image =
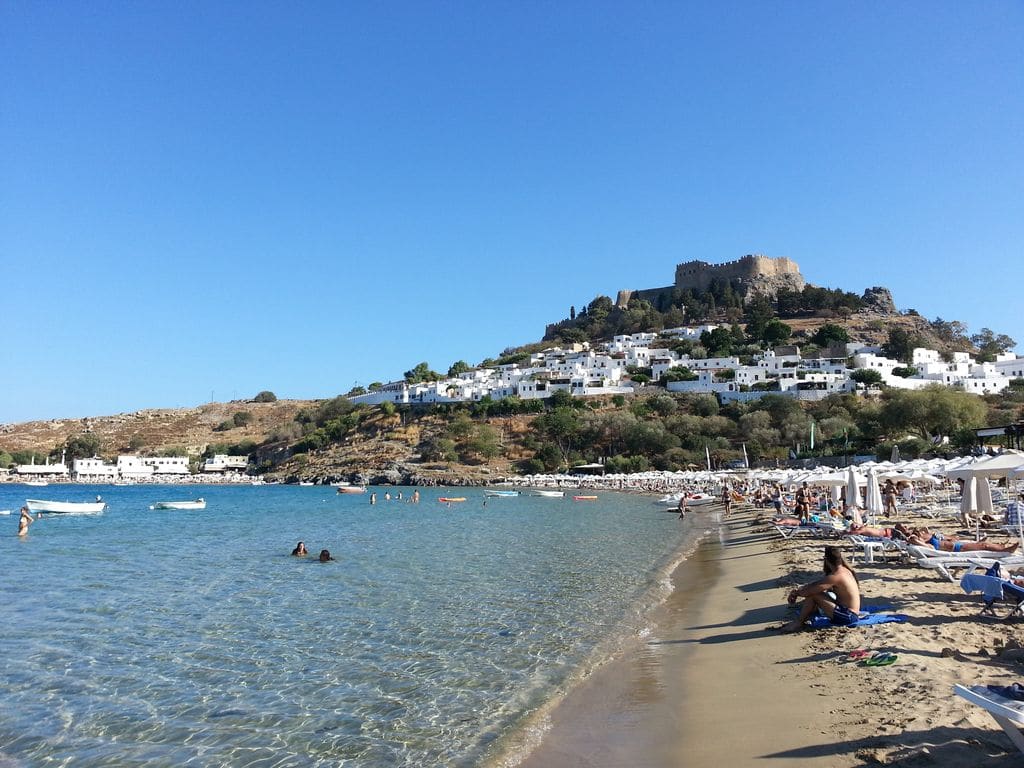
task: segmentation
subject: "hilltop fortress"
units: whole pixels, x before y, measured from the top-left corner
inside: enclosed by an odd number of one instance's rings
[[[705,292],[716,282],[729,283],[735,292],[741,295],[745,301],[758,294],[774,297],[781,288],[800,291],[807,285],[797,263],[786,257],[771,257],[763,255],[747,255],[739,259],[717,265],[698,260],[677,264],[674,285],[661,288],[638,290],[619,290],[616,303],[624,308],[632,297],[638,297],[656,304],[661,296],[677,290],[691,290],[695,292]]]

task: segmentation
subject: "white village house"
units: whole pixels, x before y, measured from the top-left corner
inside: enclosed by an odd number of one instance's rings
[[[471,402],[487,397],[497,400],[514,395],[522,399],[547,398],[560,389],[576,396],[633,393],[642,386],[629,379],[628,367],[649,368],[655,383],[672,368],[686,368],[698,377],[692,381],[671,381],[666,384],[668,391],[715,394],[722,399],[755,399],[768,392],[809,400],[820,399],[835,393],[864,389],[849,376],[857,369],[877,370],[884,384],[894,388],[919,389],[936,383],[980,395],[1002,392],[1013,378],[1024,378],[1024,357],[1002,354],[992,363],[978,363],[966,353],[955,353],[951,362],[944,362],[936,350],[914,349],[911,367],[916,371],[907,377],[894,372],[907,373],[905,364],[883,357],[878,349],[853,343],[816,351],[804,358],[797,346],[783,346],[767,351],[745,366],[737,357],[691,358],[666,348],[679,338],[697,340],[701,334],[719,326],[705,325],[695,327],[617,336],[604,345],[574,344],[567,348],[555,347],[531,355],[528,362],[478,369],[435,382],[392,382],[367,393],[350,397],[351,402],[372,405],[383,403],[408,404]]]

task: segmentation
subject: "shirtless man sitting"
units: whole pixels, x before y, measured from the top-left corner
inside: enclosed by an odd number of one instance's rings
[[[858,620],[861,602],[859,584],[855,573],[846,562],[839,548],[834,546],[826,546],[824,557],[824,576],[813,582],[791,591],[788,596],[788,603],[792,605],[800,598],[804,598],[799,617],[793,621],[778,628],[784,632],[796,632],[802,629],[807,621],[817,612],[823,613],[835,626],[849,626]],[[835,593],[833,599],[829,592]]]

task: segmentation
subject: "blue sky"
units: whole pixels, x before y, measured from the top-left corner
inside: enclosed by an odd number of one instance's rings
[[[1024,56],[1024,5],[1018,2],[791,3],[145,2],[40,3],[11,0],[0,5],[0,268],[6,330],[0,349],[0,422],[89,416],[248,397],[267,388],[283,398],[331,397],[359,384],[396,379],[421,360],[442,371],[459,358],[473,363],[541,337],[545,326],[602,294],[669,284],[678,261],[727,261],[751,252],[794,258],[811,283],[858,292],[873,284],[890,287],[899,307],[1008,334],[1024,345]]]

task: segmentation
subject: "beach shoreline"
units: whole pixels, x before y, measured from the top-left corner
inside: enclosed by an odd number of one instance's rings
[[[1003,765],[1014,748],[985,712],[952,695],[952,684],[1009,683],[1021,678],[1018,669],[994,657],[997,645],[1022,637],[1018,627],[977,620],[980,599],[914,565],[857,563],[867,604],[885,604],[909,615],[907,622],[851,629],[829,629],[786,635],[766,630],[789,617],[784,596],[791,585],[817,577],[825,539],[781,540],[758,511],[744,504],[674,570],[669,598],[652,613],[651,634],[599,668],[565,696],[549,714],[538,744],[518,765],[522,768],[584,768],[749,765],[771,758],[821,768],[884,764],[987,766]],[[897,665],[872,669],[849,659],[849,652],[861,648],[892,650],[900,656]]]

